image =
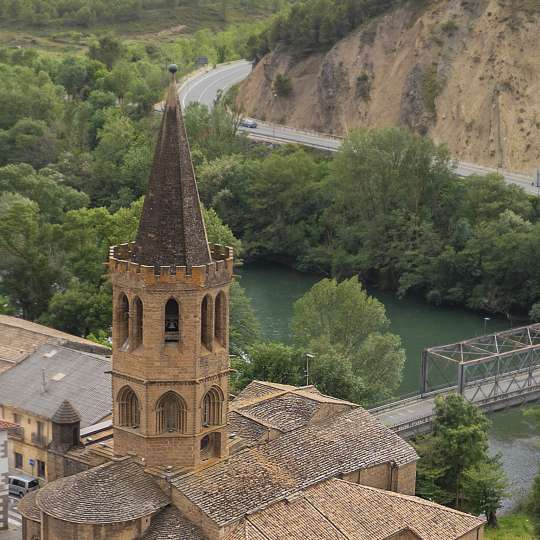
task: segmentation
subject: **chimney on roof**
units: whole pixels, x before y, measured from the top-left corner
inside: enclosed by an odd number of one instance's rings
[[[134,247],[132,258],[136,263],[153,266],[195,266],[210,263],[211,259],[190,151],[177,92],[176,77],[177,66],[173,64],[169,67],[171,78],[164,111],[153,160],[148,187]]]

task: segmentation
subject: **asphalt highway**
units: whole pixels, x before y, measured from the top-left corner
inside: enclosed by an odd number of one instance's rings
[[[203,72],[198,72],[181,86],[179,93],[183,108],[192,102],[199,102],[212,107],[219,90],[224,92],[234,85],[242,81],[250,74],[252,67],[250,62],[242,61],[221,65]],[[278,144],[293,143],[330,151],[337,151],[341,143],[340,138],[263,122],[255,119],[257,123],[257,128],[240,128],[252,138]],[[503,175],[507,183],[518,185],[531,194],[540,195],[540,189],[536,187],[533,178],[523,174],[500,170],[464,162],[457,162],[455,169],[459,175],[465,177],[475,174],[486,174],[492,172],[497,172]]]

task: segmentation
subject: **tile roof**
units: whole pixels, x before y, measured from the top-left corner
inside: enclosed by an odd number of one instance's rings
[[[112,411],[111,384],[111,375],[107,373],[111,368],[111,361],[107,358],[55,345],[43,344],[33,354],[8,370],[0,374],[0,404],[15,407],[33,414],[51,419],[63,401],[67,399],[79,413],[81,417],[81,428],[99,422]],[[45,392],[42,387],[42,370],[44,370],[46,381]]]
[[[284,432],[292,431],[307,424],[319,409],[320,405],[317,401],[291,393],[278,396],[272,399],[268,399],[245,407],[240,412],[261,421],[265,424]]]
[[[295,497],[278,502],[259,512],[247,515],[231,536],[231,540],[383,540],[396,537],[399,532],[409,531],[422,540],[456,540],[485,523],[482,519],[415,497],[368,487],[336,479],[332,479],[312,487]]]
[[[45,343],[50,343],[96,354],[110,354],[110,349],[91,341],[52,328],[19,318],[0,314],[0,372],[17,363],[34,351],[41,345]]]
[[[16,429],[18,426],[19,428],[18,424],[4,420],[5,419],[0,419],[0,430],[7,430]]]
[[[282,433],[293,431],[310,423],[319,422],[329,417],[338,415],[349,409],[359,407],[356,404],[321,394],[314,386],[298,387],[260,381],[252,381],[230,404],[230,411],[229,416],[230,430],[241,436],[249,445],[259,441],[262,435],[272,429]]]
[[[37,522],[41,522],[41,512],[37,506],[36,501],[36,497],[39,490],[34,491],[30,491],[21,499],[17,505],[17,510],[20,514],[29,519]]]
[[[37,506],[48,515],[68,522],[102,524],[128,521],[151,515],[169,504],[170,500],[154,481],[150,475],[145,472],[142,466],[129,459],[119,461],[109,462],[80,473],[53,481],[39,490],[36,499]]]
[[[176,507],[170,505],[153,517],[150,526],[142,536],[142,540],[205,540],[206,538],[200,529],[185,519]]]
[[[241,403],[245,401],[250,401],[257,398],[268,397],[273,394],[277,394],[297,389],[296,387],[291,385],[283,385],[275,383],[271,383],[264,381],[260,381],[254,380],[246,386],[243,390],[239,392],[231,403],[232,406],[242,406]]]
[[[424,540],[454,540],[485,523],[483,519],[416,497],[364,486],[336,479],[311,487],[305,493],[305,498],[327,519],[334,523],[350,540],[383,540],[399,531],[409,529],[413,531]]]
[[[249,444],[255,444],[261,441],[265,435],[269,433],[269,428],[252,419],[242,415],[235,411],[230,411],[228,415],[228,430],[230,434],[234,433],[242,438]]]
[[[413,448],[362,408],[357,408],[317,424],[309,425],[291,432],[265,444],[243,450],[223,461],[205,469],[172,480],[173,485],[220,526],[239,519],[247,513],[252,512],[309,486],[335,476],[384,463],[391,462],[401,465],[415,461],[418,457]]]

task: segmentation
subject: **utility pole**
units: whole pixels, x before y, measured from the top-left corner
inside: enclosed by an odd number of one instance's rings
[[[305,354],[306,358],[306,365],[305,372],[306,382],[306,386],[309,386],[309,361],[314,358],[314,355],[310,353],[307,353]]]
[[[483,334],[486,335],[487,333],[487,324],[490,319],[489,317],[484,317],[484,330]]]

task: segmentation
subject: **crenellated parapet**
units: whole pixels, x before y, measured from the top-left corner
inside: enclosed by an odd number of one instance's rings
[[[218,281],[231,281],[233,274],[233,248],[217,244],[210,245],[212,261],[207,264],[196,266],[153,266],[136,263],[132,260],[134,241],[110,247],[108,265],[110,274],[133,274],[147,285],[162,283],[182,283],[202,287],[213,284]]]

